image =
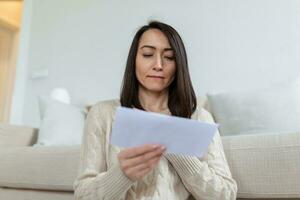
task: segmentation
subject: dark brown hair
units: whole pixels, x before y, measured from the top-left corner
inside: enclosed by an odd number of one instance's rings
[[[195,93],[192,85],[189,73],[187,57],[185,48],[182,40],[180,36],[175,29],[168,25],[164,23],[156,21],[151,21],[149,24],[142,27],[138,30],[133,39],[129,52],[127,60],[126,67],[122,83],[122,87],[120,97],[120,101],[122,106],[131,108],[133,107],[144,110],[140,103],[138,95],[138,89],[139,83],[137,79],[135,71],[136,63],[135,64],[140,39],[144,32],[150,29],[157,29],[164,33],[165,36],[167,37],[175,56],[176,70],[174,79],[172,83],[170,84],[169,89],[168,107],[172,115],[181,117],[190,118],[193,113],[196,109],[197,105]]]

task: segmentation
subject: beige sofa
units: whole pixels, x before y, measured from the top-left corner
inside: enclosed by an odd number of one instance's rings
[[[37,136],[37,129],[29,127],[19,126],[15,126],[0,124],[0,200],[69,200],[74,199],[72,185],[77,173],[77,168],[79,160],[80,146],[42,147],[37,147],[31,146],[36,142]],[[275,135],[264,135],[232,136],[222,137],[224,148],[232,174],[238,185],[238,198],[248,199],[249,198],[255,199],[266,198],[272,199],[279,198],[285,198],[287,199],[300,198],[300,134],[294,133],[295,134]]]

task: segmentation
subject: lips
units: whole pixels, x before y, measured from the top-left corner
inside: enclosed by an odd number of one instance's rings
[[[152,75],[150,76],[146,76],[152,78],[157,78],[164,79],[164,77],[162,76],[156,76]]]

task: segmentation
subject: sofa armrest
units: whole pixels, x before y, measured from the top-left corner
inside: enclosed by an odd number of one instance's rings
[[[222,136],[222,142],[224,147],[224,151],[234,179],[237,181],[238,189],[238,198],[300,198],[300,186],[299,182],[300,172],[299,168],[300,164],[300,131],[299,133],[281,134],[265,134],[251,135],[229,136]]]
[[[32,146],[35,142],[36,144],[38,133],[38,129],[31,127],[24,126],[18,125],[12,125],[4,124],[0,123],[0,147],[9,147],[28,146]]]

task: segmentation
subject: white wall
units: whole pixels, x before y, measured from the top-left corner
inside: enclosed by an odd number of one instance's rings
[[[202,95],[210,91],[225,91],[249,89],[268,86],[274,83],[292,80],[300,75],[300,19],[300,1],[294,0],[217,0],[213,1],[197,0],[184,1],[180,0],[155,0],[149,1],[133,0],[129,1],[95,0],[84,1],[62,0],[33,0],[31,19],[29,26],[30,35],[29,52],[27,67],[28,71],[22,123],[35,126],[39,126],[37,95],[49,93],[52,88],[60,86],[65,87],[69,90],[74,104],[91,104],[103,99],[118,98],[120,86],[129,47],[134,34],[138,27],[145,24],[149,19],[157,19],[168,23],[175,27],[181,35],[186,45],[190,67],[190,71],[197,95]],[[44,68],[49,69],[49,76],[44,79],[28,79],[33,69]],[[14,110],[13,115],[18,115],[18,110]]]

